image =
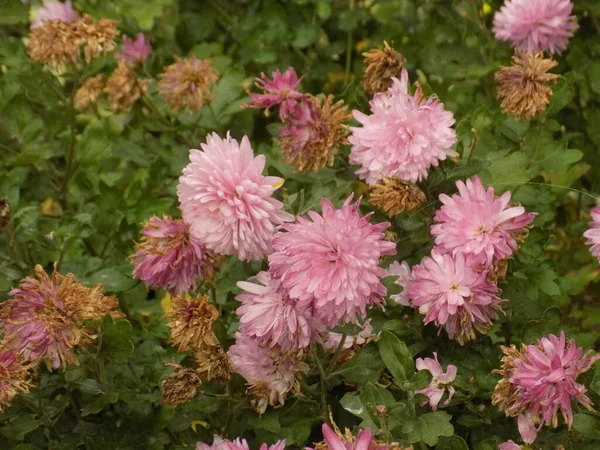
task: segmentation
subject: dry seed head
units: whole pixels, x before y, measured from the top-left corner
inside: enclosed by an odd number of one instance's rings
[[[367,52],[363,53],[364,61],[368,66],[365,70],[365,74],[363,78],[363,86],[366,91],[371,94],[387,91],[392,84],[392,77],[399,77],[405,62],[405,58],[398,52],[391,47],[384,40],[384,50],[374,49]]]
[[[78,90],[75,95],[73,103],[75,109],[82,111],[86,109],[96,101],[102,92],[104,85],[104,74],[100,74],[96,76],[89,78]]]
[[[426,200],[425,194],[416,184],[405,181],[398,178],[392,178],[382,177],[380,184],[369,185],[370,194],[369,199],[370,204],[380,209],[390,217],[392,217],[404,211],[408,211],[413,210],[421,206]]]
[[[117,113],[129,111],[135,103],[145,92],[149,84],[148,80],[139,79],[124,60],[119,60],[117,69],[113,73],[107,81],[104,91],[109,96],[111,110]]]
[[[172,310],[165,316],[170,319],[167,325],[170,329],[170,342],[177,347],[179,351],[194,350],[199,349],[206,345],[211,346],[217,345],[218,341],[214,335],[212,330],[213,324],[219,315],[215,307],[208,303],[208,296],[199,296],[195,298],[187,298],[180,296],[172,298]]]
[[[219,75],[208,60],[200,60],[194,57],[184,59],[176,58],[176,62],[164,68],[164,73],[160,75],[161,79],[158,84],[158,90],[170,107],[174,110],[184,109],[188,111],[197,111],[207,102],[212,100],[212,91],[214,83],[218,80]]]
[[[175,371],[164,379],[162,385],[162,394],[163,396],[162,403],[173,406],[177,406],[191,401],[197,394],[201,386],[201,379],[198,373],[193,369],[173,364],[166,364],[164,365],[174,367]]]

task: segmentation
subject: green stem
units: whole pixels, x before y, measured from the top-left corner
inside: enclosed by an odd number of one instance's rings
[[[59,190],[59,196],[64,197],[71,177],[72,177],[76,138],[75,129],[75,121],[76,111],[73,105],[74,96],[77,90],[78,82],[76,78],[73,91],[69,101],[70,112],[69,117],[70,139],[67,157],[67,164],[64,178]]]
[[[321,405],[323,417],[324,421],[328,422],[329,413],[328,409],[327,398],[327,392],[326,375],[319,357],[314,347],[311,351],[312,356],[317,366],[319,372],[320,378],[320,383]]]
[[[233,18],[231,16],[225,9],[221,7],[217,1],[213,0],[209,0],[210,5],[214,8],[224,21],[225,20],[229,25],[233,25],[235,22]]]
[[[336,364],[342,349],[344,345],[347,338],[347,334],[345,333],[344,333],[341,338],[340,342],[337,347],[334,354],[329,366],[326,372],[326,377],[329,378],[331,373],[335,367],[335,363]]]
[[[352,62],[352,52],[353,40],[352,31],[348,31],[347,35],[346,50],[346,62],[345,69],[344,84],[347,85],[350,79],[350,74]],[[349,0],[349,10],[353,10],[355,6],[355,0]]]
[[[428,450],[429,448],[424,442],[420,441],[419,442],[419,447],[423,450]]]

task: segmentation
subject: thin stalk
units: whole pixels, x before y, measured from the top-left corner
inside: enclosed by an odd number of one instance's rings
[[[347,337],[347,333],[344,333],[341,338],[340,342],[337,347],[334,354],[326,373],[327,378],[329,378],[331,373],[335,367],[335,363],[336,364]]]
[[[346,60],[345,69],[344,84],[347,85],[350,79],[350,74],[352,62],[352,52],[353,40],[352,31],[348,31],[347,35],[346,50]],[[353,10],[355,6],[355,0],[349,0],[349,10]]]
[[[312,356],[317,366],[319,372],[320,378],[320,383],[321,405],[323,417],[323,421],[328,421],[328,413],[327,394],[326,375],[322,364],[319,358],[315,349],[313,348],[311,351]]]
[[[59,196],[64,197],[71,177],[72,177],[76,138],[75,129],[75,118],[76,112],[73,104],[73,100],[78,87],[79,81],[77,78],[75,81],[73,90],[69,100],[70,113],[69,117],[70,139],[67,157],[67,164],[64,178],[59,190]]]

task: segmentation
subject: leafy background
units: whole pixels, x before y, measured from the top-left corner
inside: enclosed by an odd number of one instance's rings
[[[582,237],[599,187],[600,107],[600,4],[595,0],[575,0],[575,11],[580,27],[554,72],[562,74],[543,119],[520,123],[501,114],[492,73],[510,61],[511,48],[494,40],[490,24],[501,1],[461,0],[280,1],[266,0],[168,0],[74,1],[74,7],[95,17],[116,19],[123,34],[146,33],[154,50],[143,70],[154,80],[175,54],[209,58],[221,74],[211,107],[195,113],[172,113],[151,84],[149,95],[157,110],[142,102],[127,114],[112,114],[104,98],[92,112],[75,114],[64,97],[70,95],[71,81],[57,77],[31,61],[24,52],[31,10],[40,3],[3,0],[0,4],[0,195],[9,198],[13,215],[0,240],[0,294],[1,298],[39,263],[49,270],[57,260],[63,273],[72,272],[85,284],[104,283],[105,291],[117,295],[128,320],[101,323],[102,343],[96,352],[80,355],[81,364],[62,373],[40,372],[35,390],[0,416],[0,447],[20,449],[137,449],[188,448],[199,440],[210,442],[213,434],[244,435],[255,444],[285,438],[289,445],[299,447],[319,439],[319,425],[324,419],[319,401],[319,376],[311,371],[302,384],[306,399],[289,399],[283,408],[256,415],[244,394],[244,380],[234,376],[227,399],[204,395],[177,409],[161,404],[160,383],[167,370],[162,363],[185,358],[169,346],[164,318],[164,292],[147,291],[143,284],[132,279],[127,257],[133,250],[142,221],[153,215],[178,215],[175,186],[189,153],[211,131],[249,136],[256,152],[268,155],[268,173],[287,179],[281,194],[288,210],[296,213],[317,208],[322,195],[339,205],[351,191],[366,191],[347,163],[347,147],[334,166],[309,175],[297,173],[283,163],[273,137],[278,131],[273,119],[240,107],[256,75],[293,66],[303,77],[304,92],[336,94],[353,109],[367,110],[368,97],[360,86],[363,68],[361,53],[387,40],[406,57],[412,80],[419,80],[427,93],[435,93],[455,115],[460,157],[432,171],[422,186],[430,202],[421,212],[401,214],[392,221],[398,240],[396,260],[417,263],[433,246],[428,230],[440,192],[454,192],[454,181],[477,174],[498,193],[510,188],[514,201],[539,214],[531,233],[510,264],[509,275],[501,286],[510,303],[490,334],[460,348],[421,323],[421,316],[391,303],[385,312],[371,312],[376,332],[383,330],[380,341],[366,346],[327,380],[327,402],[340,427],[369,426],[383,439],[389,438],[421,448],[491,450],[507,438],[517,439],[515,420],[505,418],[489,401],[500,359],[499,344],[531,342],[545,334],[563,329],[584,348],[598,348],[600,317],[598,295],[600,272]],[[457,395],[449,407],[434,413],[416,404],[411,390],[428,382],[415,372],[413,356],[429,356],[436,350],[442,362],[458,365]],[[215,329],[225,347],[235,329],[236,283],[260,271],[260,263],[245,264],[230,258],[221,271],[215,297],[222,313]],[[543,430],[536,444],[542,448],[597,449],[600,445],[600,418],[595,414],[577,413],[573,429]],[[109,73],[117,64],[110,54],[93,61],[86,74]],[[600,405],[600,370],[586,378],[595,404]],[[68,149],[74,142],[73,176],[65,182]],[[375,414],[376,405],[388,405],[389,415],[383,419]],[[388,279],[390,293],[399,291]],[[373,221],[386,220],[378,211]]]

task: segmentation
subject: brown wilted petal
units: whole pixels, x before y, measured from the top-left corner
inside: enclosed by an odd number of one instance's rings
[[[198,373],[193,369],[173,364],[165,364],[165,365],[174,367],[175,371],[164,379],[162,385],[162,394],[163,396],[162,403],[175,406],[189,402],[196,396],[201,386],[201,379]]]
[[[84,14],[82,18],[76,25],[78,32],[78,44],[85,44],[85,61],[89,63],[92,59],[96,57],[101,53],[106,53],[112,50],[116,47],[115,39],[119,33],[116,27],[116,21],[107,19],[102,19],[97,22],[89,15]]]
[[[391,77],[399,77],[405,62],[405,58],[398,52],[391,47],[384,40],[384,50],[374,49],[367,52],[363,53],[364,61],[367,65],[363,79],[363,86],[366,91],[371,94],[387,91],[392,84]]]
[[[497,97],[502,99],[501,108],[503,112],[520,120],[530,120],[537,114],[543,112],[553,92],[547,84],[555,83],[561,76],[546,72],[558,64],[551,59],[545,59],[542,51],[538,53],[528,52],[513,57],[513,65],[509,67],[503,67],[494,75],[499,84],[497,91]]]
[[[516,386],[509,381],[515,369],[515,364],[517,360],[522,360],[527,351],[527,346],[523,344],[519,350],[515,345],[509,347],[505,346],[501,346],[501,350],[505,356],[502,359],[502,365],[501,369],[492,372],[499,374],[503,377],[497,384],[492,393],[492,405],[497,405],[500,410],[504,412],[507,416],[516,417],[524,411],[525,407],[519,408],[514,408],[515,403],[518,401],[518,394]]]
[[[111,110],[117,113],[129,111],[135,103],[145,92],[149,83],[148,80],[139,79],[124,60],[119,60],[117,69],[113,73],[107,82],[104,91],[109,96]]]
[[[8,223],[10,219],[11,215],[11,206],[9,201],[8,198],[4,197],[0,197],[0,228],[4,228]]]
[[[167,325],[170,329],[170,342],[181,351],[200,349],[204,345],[213,346],[219,343],[212,331],[213,324],[220,314],[213,305],[209,304],[207,296],[199,296],[195,298],[187,298],[180,296],[172,298],[172,310],[164,316],[170,319]]]
[[[75,109],[82,111],[86,109],[95,102],[102,92],[104,84],[104,74],[100,74],[96,76],[88,79],[76,92],[73,103]]]
[[[164,68],[164,73],[160,75],[161,79],[158,84],[158,90],[170,107],[176,111],[182,109],[190,111],[197,111],[203,106],[205,102],[212,100],[212,89],[214,84],[218,79],[219,75],[208,60],[200,60],[194,57],[184,59],[176,58],[176,62]]]
[[[197,372],[203,380],[211,381],[212,380],[219,382],[225,383],[231,379],[231,361],[220,345],[205,345],[194,351],[193,356]]]
[[[370,185],[369,188],[370,193],[369,200],[370,204],[380,209],[390,217],[392,217],[404,211],[414,210],[423,204],[426,200],[425,194],[416,184],[405,181],[398,178],[392,178],[382,177],[380,184]]]
[[[60,20],[52,20],[50,21],[44,21],[40,27],[31,30],[27,47],[28,54],[31,59],[40,63],[51,67],[56,70],[62,70],[66,64],[74,63],[79,56],[80,35],[76,23],[72,22],[64,22]]]

